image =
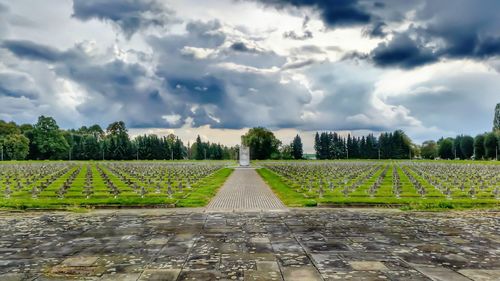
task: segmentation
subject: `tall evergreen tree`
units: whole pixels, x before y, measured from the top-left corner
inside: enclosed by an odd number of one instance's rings
[[[463,137],[463,135],[457,135],[453,141],[453,148],[454,158],[462,159],[466,158],[465,157],[462,152],[460,145],[462,141]]]
[[[499,102],[496,106],[495,111],[493,125],[493,131],[496,132],[500,132],[500,104]]]
[[[314,140],[314,147],[316,154],[316,159],[321,159],[320,150],[321,152],[321,142],[320,137],[318,132],[316,132]]]
[[[204,144],[203,144],[199,135],[198,135],[196,139],[195,154],[195,158],[196,160],[200,160],[205,159],[206,148]]]
[[[292,157],[295,159],[302,159],[303,157],[303,146],[302,141],[299,135],[297,134],[293,140],[291,145],[292,153]]]
[[[118,160],[135,159],[134,155],[132,155],[131,150],[132,147],[124,121],[118,121],[110,124],[107,128],[107,132],[106,139],[108,144],[107,151],[108,155],[107,159]]]

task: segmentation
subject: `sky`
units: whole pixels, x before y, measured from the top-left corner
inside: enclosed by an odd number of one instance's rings
[[[403,129],[416,143],[459,134],[476,134],[491,130],[495,105],[500,101],[500,0],[414,0],[410,1],[384,0],[128,0],[117,1],[97,0],[18,0],[14,1],[0,0],[0,119],[22,123],[35,123],[39,115],[53,116],[62,128],[76,128],[97,123],[104,127],[116,120],[125,120],[131,134],[155,133],[160,135],[175,133],[186,141],[193,141],[198,133],[203,139],[234,146],[249,127],[262,126],[272,129],[285,144],[298,133],[303,137],[306,152],[312,152],[314,131],[336,131],[358,135]]]

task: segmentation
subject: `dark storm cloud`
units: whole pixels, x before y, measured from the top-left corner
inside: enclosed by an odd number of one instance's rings
[[[331,28],[362,25],[364,35],[374,38],[385,38],[392,35],[387,41],[382,43],[367,56],[378,66],[387,67],[413,68],[447,59],[470,59],[481,60],[500,55],[500,18],[498,14],[500,7],[500,0],[486,0],[478,2],[471,0],[460,0],[454,1],[452,7],[448,1],[421,0],[409,1],[383,0],[375,2],[367,0],[257,0],[269,6],[281,8],[291,7],[302,8],[312,8],[318,10],[324,23]],[[285,37],[295,39],[307,39],[294,32],[284,33]],[[410,23],[408,29],[395,31],[393,28],[405,23]]]
[[[472,59],[481,60],[500,55],[500,19],[497,14],[500,9],[500,1],[492,0],[487,0],[479,2],[470,0],[458,0],[453,3],[453,9],[446,1],[434,1],[428,0],[416,10],[415,16],[412,20],[420,25],[411,25],[407,30],[394,34],[393,38],[388,42],[380,44],[377,48],[372,51],[371,56],[376,64],[382,66],[391,66],[411,68],[435,62],[444,59]]]
[[[78,19],[83,20],[97,19],[111,22],[117,25],[124,33],[128,37],[130,37],[139,30],[150,27],[164,27],[173,21],[174,16],[172,11],[166,8],[159,2],[155,0],[122,0],[118,1],[98,0],[73,0],[73,16]]]
[[[149,126],[160,126],[165,124],[160,115],[151,116],[143,112],[167,112],[175,106],[174,102],[167,103],[165,95],[161,94],[159,88],[160,82],[148,74],[146,69],[142,65],[135,63],[127,63],[115,59],[104,63],[94,60],[86,55],[78,46],[64,51],[27,41],[7,41],[2,45],[19,58],[34,61],[47,62],[53,64],[53,70],[57,75],[78,83],[89,95],[86,100],[77,107],[79,113],[98,119],[93,121],[108,122],[118,119],[126,120],[130,126],[136,127]],[[10,96],[29,96],[21,89],[6,88],[3,83],[0,92]]]
[[[218,20],[207,22],[191,22],[187,24],[187,33],[180,35],[150,36],[147,42],[154,51],[155,60],[166,63],[151,64],[143,61],[144,55],[128,51],[128,55],[140,58],[139,63],[126,62],[115,58],[88,55],[79,45],[65,50],[61,50],[29,41],[7,41],[2,43],[2,48],[8,50],[19,59],[47,66],[57,76],[76,83],[82,89],[86,96],[80,100],[76,108],[77,113],[87,117],[89,121],[104,124],[117,120],[124,120],[130,127],[163,127],[167,125],[165,115],[180,115],[180,120],[175,124],[167,124],[171,127],[181,126],[189,119],[194,126],[210,125],[215,128],[240,128],[257,124],[277,128],[294,126],[300,123],[300,117],[296,114],[310,98],[306,89],[296,82],[280,83],[282,79],[279,69],[286,62],[286,58],[259,47],[255,52],[251,51],[257,43],[253,42],[245,43],[245,47],[235,52],[234,47],[238,48],[238,44],[226,42],[227,36]],[[21,91],[16,92],[11,88],[1,88],[4,96],[22,95]],[[282,113],[275,117],[275,109]],[[213,56],[203,56],[207,53],[213,52]]]
[[[320,13],[322,18],[327,25],[331,27],[340,26],[345,26],[363,24],[369,23],[372,17],[366,10],[366,8],[360,6],[358,0],[256,0],[267,5],[274,6],[280,8],[291,6],[299,8],[306,7],[317,9]]]
[[[21,98],[36,99],[39,95],[35,87],[29,79],[24,75],[13,73],[0,73],[0,96],[3,96],[17,98]]]
[[[225,97],[224,82],[221,80],[213,76],[205,76],[200,79],[183,77],[167,77],[167,85],[173,94],[184,98],[185,101],[191,103],[191,102],[203,104],[209,103],[216,104],[222,101]]]
[[[372,59],[377,65],[385,67],[386,66],[396,66],[404,68],[411,68],[437,61],[438,59],[437,55],[410,38],[407,34],[397,34],[389,43],[380,43],[371,53]]]
[[[6,40],[0,44],[0,47],[7,49],[19,57],[28,59],[39,60],[50,62],[54,62],[60,60],[64,57],[64,54],[60,52],[56,49],[51,47],[38,44],[31,41],[23,40]]]
[[[191,118],[194,126],[209,125],[214,128],[229,128],[236,129],[257,124],[273,127],[289,127],[301,122],[296,113],[302,104],[308,100],[307,90],[296,83],[280,84],[281,77],[277,69],[286,62],[286,58],[280,56],[271,51],[255,47],[255,41],[250,43],[238,41],[229,44],[225,41],[228,36],[223,33],[221,24],[217,21],[211,22],[193,22],[188,24],[187,33],[183,35],[170,35],[162,37],[151,36],[148,41],[160,61],[168,61],[168,64],[159,64],[156,69],[156,75],[164,81],[164,88],[173,96],[183,101],[183,106],[178,107],[176,113],[181,115],[182,119]],[[185,55],[198,52],[215,52],[220,51],[210,56]],[[283,113],[278,116],[274,114],[275,110]]]
[[[384,28],[386,28],[387,24],[383,22],[376,22],[372,24],[364,29],[363,34],[373,38],[382,38],[386,36],[387,34],[388,33],[384,31]]]
[[[235,42],[229,47],[233,50],[239,52],[249,52],[254,53],[258,51],[254,48],[251,48],[246,45],[245,43],[241,42]]]

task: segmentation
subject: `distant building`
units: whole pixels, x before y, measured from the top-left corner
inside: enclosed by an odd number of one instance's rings
[[[314,154],[303,154],[304,159],[309,160],[316,160],[316,155]]]

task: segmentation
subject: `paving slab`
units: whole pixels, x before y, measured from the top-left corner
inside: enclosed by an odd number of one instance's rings
[[[283,272],[283,276],[285,281],[320,281],[322,280],[321,276],[315,267],[311,266],[302,266],[300,267],[289,267],[284,269]]]
[[[351,267],[355,270],[362,271],[387,271],[388,269],[382,262],[374,261],[350,261],[349,263]]]
[[[82,256],[79,256],[75,257],[71,257],[64,260],[62,264],[66,266],[76,267],[80,267],[91,266],[100,258],[98,257],[90,257]]]
[[[135,280],[333,280],[400,280],[419,281],[442,280],[500,280],[500,212],[482,211],[432,213],[369,209],[290,209],[285,212],[254,211],[250,212],[207,212],[202,209],[157,209],[153,210],[97,210],[82,214],[63,212],[28,212],[18,213],[0,212],[0,280]]]
[[[472,280],[468,278],[463,275],[456,272],[450,269],[438,266],[416,265],[414,265],[414,267],[426,276],[430,278],[431,280],[436,281],[451,281],[449,280],[458,281],[468,281]]]
[[[140,275],[139,273],[132,273],[124,274],[126,273],[123,273],[119,274],[106,274],[102,276],[99,280],[100,281],[136,281],[139,279]]]
[[[181,270],[177,269],[148,269],[144,270],[139,279],[139,281],[173,281],[177,280]]]
[[[21,273],[6,273],[8,274],[3,274],[0,278],[0,280],[5,281],[20,281],[29,280],[33,280],[36,278],[33,276],[31,276],[27,274]]]
[[[280,272],[278,271],[246,271],[244,274],[244,281],[279,281],[283,280]]]
[[[466,269],[462,270],[459,270],[459,273],[475,281],[483,281],[496,280],[500,280],[500,269],[496,270],[478,269]]]

